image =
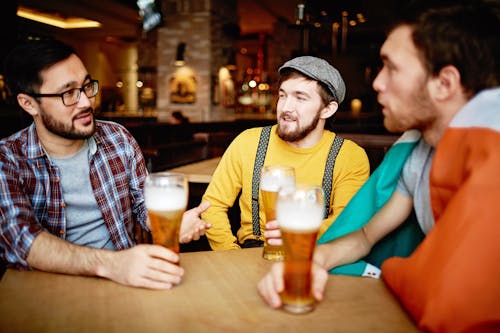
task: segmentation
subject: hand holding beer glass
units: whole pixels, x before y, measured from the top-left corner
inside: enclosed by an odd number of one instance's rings
[[[312,260],[318,233],[323,219],[324,209],[324,198],[323,189],[318,186],[309,186],[297,183],[296,190],[285,189],[279,192],[276,208],[277,217],[281,232],[285,252],[284,267],[284,291],[280,294],[285,311],[298,314],[309,312],[314,309],[315,300],[312,294],[311,285],[311,274]]]
[[[179,235],[182,218],[187,206],[188,198],[188,187],[187,178],[182,173],[153,173],[148,175],[145,181],[144,191],[146,208],[147,208],[152,233],[153,243],[161,245],[179,254]]]
[[[276,202],[280,189],[285,188],[295,188],[295,172],[293,167],[289,166],[263,166],[261,173],[260,186],[265,214],[266,222],[276,220]],[[283,247],[279,246],[269,245],[266,240],[264,245],[263,258],[272,261],[283,261],[284,256]]]

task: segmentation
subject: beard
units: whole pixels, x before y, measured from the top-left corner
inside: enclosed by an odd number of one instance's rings
[[[315,116],[310,123],[303,126],[299,123],[297,119],[292,117],[289,112],[284,112],[280,117],[277,128],[277,133],[280,138],[285,141],[290,142],[295,142],[299,141],[303,139],[316,128],[320,118],[320,112],[317,112]],[[291,118],[295,121],[294,128],[287,129],[287,125],[282,125],[281,120],[285,118]]]
[[[60,121],[42,109],[40,113],[42,122],[47,130],[52,133],[64,138],[74,140],[78,140],[87,139],[91,137],[95,132],[96,126],[94,115],[94,110],[90,108],[86,110],[81,112],[75,116],[71,119],[71,123],[67,124]],[[83,113],[90,113],[92,116],[92,120],[90,125],[86,126],[82,129],[75,128],[74,123],[75,118]]]
[[[415,129],[423,131],[430,127],[436,119],[436,115],[435,106],[432,104],[431,99],[425,87],[425,83],[421,83],[413,93],[407,97],[408,102],[403,106],[399,106],[399,108],[406,108],[405,116],[401,116],[401,112],[391,112],[384,116],[383,122],[386,129],[390,132],[397,133],[401,133],[410,129]]]

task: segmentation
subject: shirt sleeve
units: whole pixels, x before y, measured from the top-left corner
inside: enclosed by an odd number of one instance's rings
[[[419,182],[426,170],[429,171],[426,167],[426,162],[432,155],[432,149],[422,138],[408,157],[402,170],[397,186],[396,190],[400,193],[408,197],[414,197],[416,193]],[[424,178],[428,180],[428,177]]]
[[[26,181],[21,175],[20,168],[15,160],[8,155],[3,148],[0,152],[0,189],[1,193],[0,206],[0,257],[10,266],[22,269],[28,269],[29,266],[26,260],[33,242],[37,235],[43,231],[43,228],[37,220],[29,198],[23,189]]]
[[[406,175],[408,172],[407,168],[408,169],[407,165],[409,164],[405,164],[405,166],[404,166],[401,174],[398,180],[396,191],[405,196],[411,196],[410,190],[409,190],[407,185],[405,181]]]
[[[332,189],[333,200],[331,200],[330,210],[330,214],[323,222],[319,232],[320,237],[335,220],[340,214],[354,195],[366,181],[370,174],[370,167],[367,155],[363,148],[349,140],[345,140],[335,162],[334,173],[334,177]]]
[[[132,212],[134,221],[139,223],[144,230],[150,231],[147,225],[147,211],[145,205],[143,190],[144,181],[147,175],[147,171],[144,158],[141,150],[137,142],[128,131],[125,132],[130,143],[131,152],[130,167],[131,172],[130,179],[130,193],[132,205]]]
[[[211,228],[207,230],[206,234],[210,245],[213,250],[219,250],[236,249],[240,248],[235,237],[232,232],[230,222],[228,216],[228,209],[234,205],[242,186],[242,171],[241,159],[238,157],[241,151],[240,143],[241,133],[239,138],[237,137],[229,146],[222,157],[215,171],[204,195],[202,200],[211,202],[210,206],[202,215],[203,220],[212,224]]]

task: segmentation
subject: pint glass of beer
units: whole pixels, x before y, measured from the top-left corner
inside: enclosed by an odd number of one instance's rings
[[[153,243],[164,246],[179,254],[179,236],[183,213],[185,212],[188,200],[188,189],[187,178],[182,173],[152,173],[147,176],[144,187],[145,202],[148,213],[152,234]]]
[[[265,215],[266,221],[276,220],[276,202],[279,190],[283,188],[294,188],[295,184],[295,175],[294,168],[290,166],[264,166],[261,172],[260,187]],[[282,261],[284,257],[283,246],[275,246],[269,245],[266,240],[264,245],[263,258],[273,261]]]
[[[311,291],[311,272],[312,260],[318,233],[323,219],[324,208],[323,204],[324,200],[323,188],[317,186],[297,185],[295,190],[284,190],[280,191],[277,202],[277,217],[284,245],[285,258],[284,263],[284,290],[281,295],[284,310],[293,313],[304,313],[314,310],[315,301]]]

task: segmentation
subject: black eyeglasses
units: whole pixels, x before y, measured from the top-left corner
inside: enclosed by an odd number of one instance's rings
[[[33,97],[61,97],[62,101],[65,106],[71,106],[76,104],[80,101],[81,92],[84,92],[87,97],[91,98],[97,95],[99,89],[99,85],[97,80],[92,80],[85,84],[80,88],[74,88],[66,91],[59,94],[38,94],[34,93],[29,95]]]

